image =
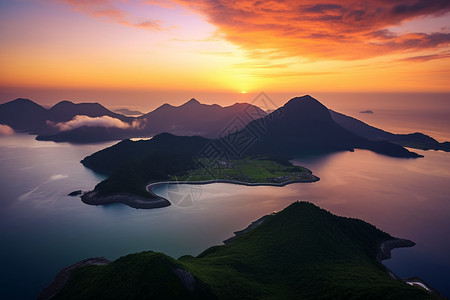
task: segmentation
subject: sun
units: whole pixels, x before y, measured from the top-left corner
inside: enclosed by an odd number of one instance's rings
[[[245,91],[241,91],[242,94],[245,94],[247,92]]]

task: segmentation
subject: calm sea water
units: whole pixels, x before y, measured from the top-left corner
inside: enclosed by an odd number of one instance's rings
[[[419,276],[446,295],[450,296],[450,189],[450,153],[416,151],[426,156],[420,159],[395,159],[365,151],[345,152],[319,157],[304,157],[293,162],[310,168],[321,180],[315,183],[293,184],[282,188],[272,187],[249,187],[220,184],[201,186],[160,186],[156,192],[177,202],[186,195],[191,195],[195,201],[183,207],[177,205],[155,210],[136,210],[123,205],[112,205],[103,207],[89,206],[82,203],[79,198],[65,196],[76,189],[91,190],[102,177],[81,166],[81,158],[114,143],[91,145],[75,145],[35,141],[33,136],[15,135],[0,138],[0,239],[2,243],[0,250],[0,294],[6,299],[33,299],[60,269],[84,258],[98,256],[114,259],[126,254],[147,250],[159,251],[175,257],[187,254],[196,255],[212,245],[218,245],[235,231],[244,228],[252,221],[275,210],[280,210],[297,200],[310,201],[338,215],[361,218],[394,236],[410,239],[418,244],[413,248],[393,250],[393,259],[385,263],[400,276]],[[426,123],[419,123],[417,127],[428,128]],[[446,133],[443,129],[440,134],[445,137]]]

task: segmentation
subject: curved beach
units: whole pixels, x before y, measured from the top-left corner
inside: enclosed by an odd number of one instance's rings
[[[223,183],[240,185],[249,186],[270,186],[281,187],[285,186],[289,184],[298,183],[308,183],[315,182],[321,180],[317,176],[311,175],[314,178],[306,180],[290,180],[285,182],[279,183],[251,183],[234,180],[218,179],[213,180],[195,181],[167,181],[151,183],[146,186],[146,190],[154,197],[158,197],[164,199],[163,197],[159,196],[153,192],[153,188],[163,185],[168,185],[166,184],[175,185],[185,184],[194,185],[204,185],[216,183]]]
[[[280,183],[251,183],[232,180],[219,179],[202,181],[164,181],[151,183],[146,186],[146,189],[151,196],[148,198],[136,195],[124,193],[102,196],[96,191],[87,192],[80,196],[82,201],[86,204],[93,205],[104,205],[116,203],[121,203],[137,209],[149,209],[166,207],[171,205],[171,202],[167,199],[158,195],[153,192],[153,188],[163,185],[170,184],[175,184],[177,185],[182,184],[203,185],[215,183],[224,183],[248,186],[273,186],[282,187],[289,184],[298,183],[304,183],[315,182],[319,180],[318,176],[311,175],[311,179],[291,180]]]

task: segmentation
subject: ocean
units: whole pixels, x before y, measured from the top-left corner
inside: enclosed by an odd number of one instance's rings
[[[175,201],[187,195],[194,195],[191,205],[176,205],[156,210],[137,210],[123,205],[91,206],[83,204],[78,197],[67,196],[72,190],[90,190],[104,177],[83,167],[79,162],[82,158],[116,142],[87,145],[35,141],[32,135],[18,134],[0,137],[0,237],[2,244],[0,251],[0,294],[6,299],[34,299],[43,287],[50,282],[59,270],[84,258],[102,256],[112,260],[127,254],[147,250],[163,252],[175,258],[186,254],[197,255],[210,246],[219,245],[235,231],[242,229],[261,216],[284,208],[294,201],[309,201],[338,215],[363,219],[394,236],[409,239],[417,243],[415,247],[394,250],[392,259],[384,263],[398,275],[404,277],[418,276],[445,295],[450,296],[450,200],[450,153],[439,151],[415,151],[426,157],[417,159],[400,159],[387,157],[363,150],[300,158],[293,161],[312,170],[321,180],[314,183],[299,183],[281,187],[250,187],[225,184],[165,186],[159,187],[156,192]],[[372,102],[357,102],[347,99],[328,98],[317,97],[330,108],[363,120],[369,124],[399,133],[419,131],[430,134],[440,141],[450,140],[450,126],[445,117],[450,115],[448,98],[429,97],[426,101],[408,100],[410,105],[405,105],[406,99],[393,103],[388,101]],[[359,114],[359,110],[373,109],[374,114]]]

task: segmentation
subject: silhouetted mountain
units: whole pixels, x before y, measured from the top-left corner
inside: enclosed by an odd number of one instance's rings
[[[450,151],[450,147],[448,142],[440,143],[431,137],[421,133],[403,134],[394,134],[374,127],[352,117],[330,110],[331,115],[334,121],[341,125],[341,126],[358,135],[367,139],[375,141],[379,141],[383,140],[406,147],[428,150],[437,150]]]
[[[134,194],[144,197],[149,195],[145,189],[145,185],[152,180],[168,180],[171,176],[166,172],[181,171],[187,172],[193,168],[209,168],[203,165],[202,159],[208,163],[251,155],[264,155],[280,160],[292,159],[303,154],[335,152],[336,151],[351,151],[355,148],[371,150],[378,153],[396,157],[420,157],[416,154],[400,146],[386,141],[371,141],[349,131],[338,124],[333,120],[328,109],[315,99],[309,96],[305,96],[292,99],[282,107],[265,117],[251,122],[241,130],[231,125],[219,139],[208,139],[197,136],[177,136],[167,133],[160,134],[149,140],[133,141],[125,140],[113,146],[92,154],[81,161],[83,165],[96,171],[110,175],[110,177],[98,184],[92,194],[104,196],[113,196],[121,193]],[[191,100],[187,105],[192,106],[199,106]],[[154,170],[158,165],[166,171]],[[171,160],[176,161],[176,166],[171,166]]]
[[[243,137],[256,137],[249,147],[248,153],[268,154],[269,155],[294,157],[302,154],[351,150],[355,148],[371,150],[375,152],[391,156],[400,157],[418,157],[418,155],[409,151],[398,145],[383,141],[371,141],[349,131],[338,124],[333,120],[327,108],[311,96],[306,96],[293,98],[282,107],[264,118],[250,122],[245,128],[236,135],[242,136],[241,141],[234,139],[238,143],[242,144]],[[231,148],[236,146],[231,142]]]
[[[74,141],[80,138],[80,131],[76,131],[72,133],[63,132],[62,136],[70,136],[64,140],[60,136],[54,135],[60,130],[54,124],[62,122],[67,122],[73,119],[77,115],[83,115],[93,117],[109,116],[129,123],[133,120],[133,118],[114,113],[110,111],[98,103],[81,103],[77,104],[67,101],[60,102],[49,109],[43,107],[30,100],[20,98],[0,105],[0,124],[7,124],[15,130],[23,131],[42,135],[42,134],[54,136],[57,141],[70,141],[73,137]],[[92,132],[86,131],[90,136],[85,139],[92,141],[98,141],[105,140],[104,134],[104,130],[96,128]],[[49,137],[40,137],[41,140],[53,140]],[[117,139],[124,135],[109,135]]]
[[[43,107],[28,99],[19,98],[17,99],[0,105],[0,124],[7,124],[15,130],[22,131],[27,131],[35,133],[47,127],[46,123],[47,117],[47,110]]]
[[[71,120],[77,115],[85,115],[91,117],[109,116],[126,122],[130,122],[134,118],[124,116],[120,114],[114,113],[98,103],[75,103],[68,101],[61,101],[52,107],[48,110],[49,116],[49,120],[55,122],[66,122]]]
[[[216,104],[210,105],[202,104],[195,99],[191,100],[177,107],[167,104],[162,105],[153,111],[138,118],[145,126],[144,131],[151,136],[162,132],[166,132],[179,135],[198,135],[213,138],[218,136],[226,129],[229,124],[238,119],[236,123],[241,128],[252,120],[260,118],[267,115],[263,110],[253,105],[245,103],[237,103],[231,106],[223,107]]]
[[[132,110],[125,108],[121,108],[123,109],[119,109],[113,110],[116,112],[123,115],[128,116],[139,116],[144,114],[143,112],[136,110]]]
[[[189,136],[198,135],[208,137],[216,137],[227,128],[227,125],[233,122],[242,128],[250,121],[267,115],[264,111],[253,105],[245,103],[239,103],[226,107],[222,107],[216,104],[212,105],[203,104],[192,98],[191,100],[178,107],[167,104],[162,105],[153,111],[137,118],[133,118],[115,114],[105,108],[99,104],[83,103],[85,104],[76,104],[66,101],[61,102],[50,110],[57,116],[68,118],[71,111],[90,116],[95,116],[99,114],[110,116],[129,123],[133,120],[140,126],[124,130],[115,128],[98,128],[90,127],[90,129],[75,129],[44,136],[38,136],[38,140],[49,140],[59,142],[89,143],[108,140],[115,140],[134,137],[149,136],[153,136],[163,132]],[[56,118],[52,115],[52,119]]]
[[[286,105],[264,118],[250,122],[244,129],[233,132],[211,140],[197,136],[177,136],[166,133],[158,135],[150,140],[132,141],[126,140],[91,155],[82,160],[83,165],[101,173],[111,174],[120,167],[128,163],[141,161],[146,157],[156,153],[167,153],[192,155],[214,159],[222,156],[226,157],[248,155],[267,155],[284,159],[289,158],[294,158],[299,155],[310,153],[323,153],[337,151],[351,151],[355,148],[366,149],[383,154],[398,157],[419,157],[414,153],[410,152],[402,147],[385,141],[370,141],[351,132],[336,123],[332,118],[328,109],[315,99],[309,96],[293,98]],[[134,165],[143,165],[139,163]]]

